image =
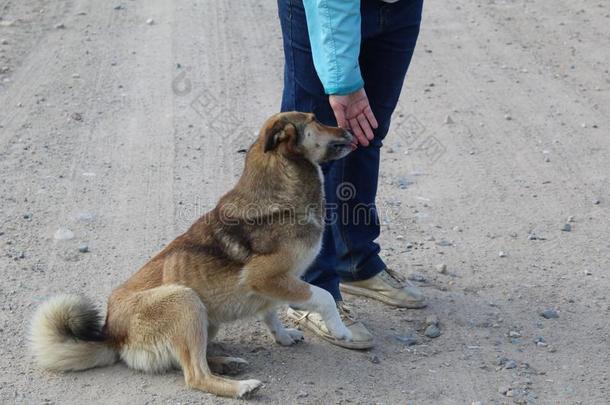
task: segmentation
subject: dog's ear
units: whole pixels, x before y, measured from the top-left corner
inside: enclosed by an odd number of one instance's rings
[[[278,145],[280,143],[287,140],[294,139],[297,131],[295,125],[282,119],[278,119],[270,125],[264,129],[264,152],[267,152],[276,148]]]

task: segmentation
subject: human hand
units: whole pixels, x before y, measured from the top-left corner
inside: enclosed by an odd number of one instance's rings
[[[378,127],[377,121],[370,107],[369,101],[364,88],[346,95],[329,95],[329,101],[330,105],[335,115],[339,127],[351,130],[355,136],[359,144],[366,147],[374,137],[373,130]]]

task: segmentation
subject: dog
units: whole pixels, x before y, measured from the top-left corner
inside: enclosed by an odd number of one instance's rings
[[[31,348],[39,365],[47,369],[59,371],[81,370],[113,364],[120,359],[131,368],[148,372],[159,372],[175,367],[182,368],[187,387],[223,396],[240,398],[252,394],[263,384],[257,380],[234,380],[213,374],[238,368],[247,362],[241,358],[207,356],[207,345],[223,323],[254,316],[261,318],[276,341],[282,345],[291,345],[304,338],[300,330],[284,328],[277,315],[277,307],[287,304],[320,313],[335,338],[351,340],[351,332],[343,323],[330,293],[299,278],[319,253],[324,225],[324,196],[321,163],[342,158],[355,148],[354,137],[347,130],[320,124],[311,113],[287,112],[274,115],[265,122],[258,137],[247,152],[244,170],[236,186],[221,198],[215,208],[196,221],[184,234],[180,235],[123,284],[116,288],[109,297],[105,322],[95,306],[85,298],[77,295],[59,295],[42,304],[34,316],[30,332]]]

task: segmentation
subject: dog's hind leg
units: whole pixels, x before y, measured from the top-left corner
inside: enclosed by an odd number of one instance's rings
[[[206,357],[207,349],[207,313],[204,304],[193,290],[187,287],[176,285],[165,285],[137,293],[131,299],[133,312],[128,335],[128,341],[121,354],[128,365],[137,368],[153,368],[151,364],[142,364],[142,360],[147,361],[163,359],[166,353],[171,353],[173,360],[177,361],[182,368],[187,386],[217,395],[231,397],[243,397],[253,392],[263,384],[257,380],[234,381],[211,374]],[[148,353],[147,357],[141,354]]]

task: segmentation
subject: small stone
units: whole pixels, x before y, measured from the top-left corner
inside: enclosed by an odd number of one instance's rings
[[[503,395],[506,395],[507,392],[511,390],[510,386],[500,386],[498,390],[499,393]]]
[[[507,369],[513,369],[517,367],[517,363],[513,360],[509,360],[504,364],[504,368]]]
[[[588,269],[586,269],[583,271],[585,276],[591,276],[592,274],[592,272]]]
[[[507,257],[507,253],[503,251],[500,251],[498,254],[498,256],[502,258]]]
[[[404,240],[404,236],[402,235],[397,235],[396,238],[396,240]]]
[[[146,20],[146,24],[151,25],[153,25],[155,23],[154,19],[150,18]]]
[[[451,229],[453,229],[453,231],[457,232],[461,232],[463,231],[461,227],[457,226],[455,226]]]
[[[3,39],[0,40],[0,44],[5,45],[6,45],[10,42],[8,40],[3,38]]]
[[[72,120],[80,122],[83,120],[82,114],[78,112],[75,112],[71,114],[70,117]]]
[[[562,226],[561,230],[565,232],[570,232],[572,229],[572,227],[570,223],[566,223]]]
[[[32,214],[31,213],[27,213],[23,215],[23,218],[26,219],[30,219],[32,218]]]
[[[540,342],[544,343],[545,341],[544,337],[540,336],[539,336],[534,339],[535,344],[536,343],[542,343]]]
[[[122,10],[126,8],[124,6],[119,4],[119,5],[114,6],[113,9],[116,10]]]
[[[449,125],[454,123],[454,121],[450,115],[447,115],[445,119],[444,123]]]
[[[76,73],[74,73],[73,75],[72,73],[72,78],[76,79],[80,78],[80,74]]]
[[[369,361],[374,364],[378,364],[380,363],[380,359],[379,358],[376,354],[372,353],[369,356]]]
[[[538,238],[535,234],[531,233],[529,235],[528,233],[527,239],[530,240],[537,240]]]
[[[444,247],[453,246],[453,243],[445,239],[442,239],[438,241],[437,240],[436,245]]]
[[[482,401],[474,401],[470,403],[472,404],[470,405],[483,405]]]
[[[575,217],[573,216],[568,216],[567,221],[567,222],[571,223],[575,222]]]
[[[550,308],[542,311],[540,314],[543,318],[548,319],[555,319],[559,318],[559,314],[558,313],[555,309]]]
[[[504,117],[505,120],[512,120],[512,118],[509,114],[505,114]]]
[[[4,66],[0,67],[0,74],[9,72],[10,68],[7,66]]]
[[[394,338],[408,347],[411,346],[418,344],[418,343],[417,339],[411,336],[407,335],[403,336],[397,335]]]
[[[296,398],[304,398],[308,397],[308,393],[304,391],[299,391],[296,396]]]
[[[17,257],[20,259],[24,259],[25,257],[25,253],[24,251],[20,251]]]
[[[59,228],[54,234],[54,238],[57,240],[69,240],[74,238],[74,233],[70,230],[66,228]]]
[[[515,331],[509,331],[509,337],[513,338],[517,338],[521,337],[521,334],[519,332]]]
[[[58,29],[65,29],[65,24],[63,23],[59,23],[55,25],[55,28]]]
[[[444,263],[443,263],[435,266],[436,271],[441,274],[447,274],[447,265]]]
[[[85,253],[89,252],[89,248],[87,244],[81,244],[78,249],[80,253]]]
[[[425,330],[424,335],[430,338],[436,338],[440,336],[441,334],[440,328],[436,325],[429,325]]]
[[[599,205],[601,201],[600,198],[595,197],[595,198],[592,199],[592,204],[597,205]]]

